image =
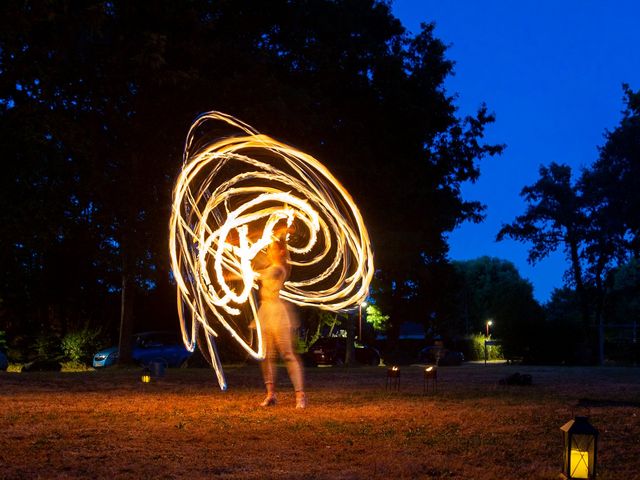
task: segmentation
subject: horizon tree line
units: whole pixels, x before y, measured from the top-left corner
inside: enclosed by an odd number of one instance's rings
[[[180,167],[184,138],[192,120],[202,111],[214,109],[231,113],[261,131],[292,144],[322,160],[351,193],[361,209],[373,241],[377,272],[371,294],[386,322],[390,338],[397,338],[403,320],[418,319],[428,329],[453,330],[463,314],[451,306],[461,304],[450,296],[462,294],[461,277],[472,283],[448,257],[447,234],[465,221],[482,222],[485,206],[461,196],[461,184],[478,180],[482,158],[502,153],[504,146],[483,143],[484,128],[495,119],[484,104],[473,117],[459,118],[454,98],[443,86],[454,67],[443,42],[434,36],[434,24],[423,24],[420,33],[411,36],[391,13],[388,2],[371,0],[277,1],[242,0],[237,2],[105,1],[63,1],[44,4],[7,1],[0,6],[0,148],[6,167],[0,183],[0,328],[11,347],[32,356],[36,343],[45,351],[47,339],[87,329],[101,329],[104,340],[128,339],[135,330],[175,327],[175,290],[169,270],[167,236],[171,189]],[[632,208],[618,193],[609,204],[587,203],[577,208],[608,233],[601,239],[594,228],[579,227],[580,291],[604,287],[627,250],[638,249],[638,240],[621,241],[637,231]],[[614,131],[603,149],[595,180],[586,182],[578,197],[596,199],[586,188],[601,192],[610,176],[607,196],[617,192],[609,164],[633,147],[633,134]],[[518,285],[523,299],[530,295],[516,272],[498,262],[486,271],[502,271]],[[614,295],[603,295],[598,311],[580,301],[585,319],[607,312]],[[628,88],[627,123],[637,122],[637,95]],[[121,341],[121,361],[130,360],[129,342]],[[499,233],[530,242],[517,228]],[[605,237],[618,241],[611,252],[603,250]],[[616,225],[606,223],[610,213],[620,214]],[[556,167],[548,167],[553,184]],[[630,189],[634,178],[626,177]]]

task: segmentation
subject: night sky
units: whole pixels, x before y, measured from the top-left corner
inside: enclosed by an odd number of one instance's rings
[[[576,173],[596,160],[606,130],[613,130],[621,120],[622,100],[622,83],[628,83],[634,92],[640,88],[640,2],[630,0],[606,2],[594,0],[548,1],[409,0],[394,0],[393,12],[410,32],[417,32],[421,22],[436,22],[436,37],[450,46],[447,57],[456,62],[455,75],[446,82],[448,94],[458,94],[459,115],[473,114],[483,101],[496,114],[497,120],[488,130],[487,141],[506,144],[507,148],[502,156],[482,161],[480,181],[473,185],[466,185],[462,192],[467,200],[479,200],[487,205],[487,218],[481,225],[465,224],[450,235],[451,259],[470,259],[485,255],[507,259],[515,263],[522,276],[533,282],[536,299],[547,301],[553,289],[563,285],[562,276],[568,265],[561,251],[533,267],[526,262],[528,246],[509,240],[496,243],[495,237],[502,224],[510,222],[526,208],[519,195],[521,188],[537,181],[539,166],[553,162],[570,164]]]

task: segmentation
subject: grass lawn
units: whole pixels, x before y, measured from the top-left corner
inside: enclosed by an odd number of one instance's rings
[[[0,479],[81,478],[362,479],[413,478],[477,479],[558,479],[562,461],[562,441],[559,427],[575,415],[586,414],[599,431],[598,479],[640,479],[640,368],[604,368],[534,367],[472,364],[439,368],[438,392],[423,394],[422,368],[402,366],[400,392],[386,389],[386,368],[377,367],[306,369],[308,408],[300,412],[294,409],[294,396],[284,370],[280,369],[281,391],[277,407],[263,409],[257,407],[263,396],[258,365],[226,366],[229,390],[221,393],[211,370],[203,369],[169,370],[164,378],[152,385],[139,382],[140,370],[113,369],[75,373],[0,373]],[[498,380],[514,372],[532,374],[533,386],[498,386]]]

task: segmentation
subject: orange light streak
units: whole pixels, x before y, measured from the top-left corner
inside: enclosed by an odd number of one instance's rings
[[[219,335],[213,326],[224,328],[248,354],[259,360],[265,356],[256,298],[259,276],[254,263],[261,261],[262,252],[274,238],[286,231],[292,274],[281,292],[281,297],[295,304],[335,311],[349,310],[365,300],[374,270],[369,236],[360,213],[348,192],[318,160],[292,147],[259,133],[238,119],[219,112],[209,112],[200,116],[191,127],[186,142],[183,167],[174,186],[169,241],[172,270],[178,289],[178,309],[183,340],[188,349],[195,350],[198,327],[204,330],[208,350],[221,389],[227,389],[214,338]],[[235,135],[207,142],[202,139],[212,121],[234,130]]]

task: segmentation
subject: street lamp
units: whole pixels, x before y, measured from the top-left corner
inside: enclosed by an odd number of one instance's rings
[[[358,339],[361,344],[362,342],[362,308],[367,306],[368,305],[366,301],[362,301],[358,306],[359,310],[359,332]]]
[[[492,325],[493,325],[493,321],[491,319],[486,321],[486,337],[489,337],[489,330]]]

